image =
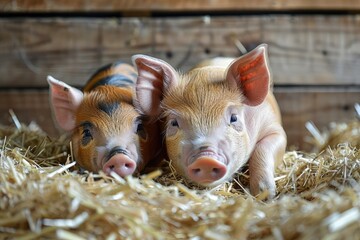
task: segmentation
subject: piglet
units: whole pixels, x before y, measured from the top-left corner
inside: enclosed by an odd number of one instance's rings
[[[276,190],[274,175],[274,169],[276,164],[281,161],[286,147],[286,135],[281,124],[280,111],[271,90],[271,79],[268,62],[267,51],[267,45],[263,44],[252,51],[229,63],[228,59],[207,62],[185,74],[178,73],[167,63],[159,59],[143,55],[133,55],[133,62],[137,66],[138,76],[136,87],[137,106],[144,113],[153,117],[163,117],[165,121],[165,138],[168,156],[177,172],[192,182],[208,187],[214,187],[230,179],[245,163],[249,162],[250,190],[254,196],[267,189],[270,198],[275,196]]]
[[[50,100],[53,113],[57,123],[61,128],[72,134],[72,143],[75,160],[83,169],[94,172],[102,171],[109,175],[112,170],[123,178],[141,170],[149,161],[157,158],[161,147],[156,145],[161,142],[158,133],[157,123],[149,122],[135,109],[133,104],[134,86],[137,74],[133,66],[119,62],[101,67],[88,81],[82,91],[52,77],[48,75],[48,82],[50,86]]]

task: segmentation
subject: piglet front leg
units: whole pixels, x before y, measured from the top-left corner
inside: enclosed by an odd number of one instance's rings
[[[274,177],[274,171],[275,165],[281,161],[285,151],[286,143],[286,139],[285,134],[282,130],[278,133],[273,133],[267,136],[262,139],[257,143],[253,153],[249,161],[250,185],[250,190],[252,195],[255,196],[264,191],[268,191],[269,195],[268,196],[269,199],[274,198],[276,194],[276,187]]]

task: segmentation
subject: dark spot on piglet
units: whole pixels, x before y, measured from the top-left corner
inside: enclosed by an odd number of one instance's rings
[[[110,116],[111,116],[114,111],[119,107],[119,103],[117,102],[110,102],[112,103],[104,102],[99,102],[98,107],[100,110],[104,112]]]

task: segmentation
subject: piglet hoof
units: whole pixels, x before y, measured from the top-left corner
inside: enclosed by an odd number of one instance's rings
[[[263,199],[269,200],[273,199],[276,195],[276,186],[274,181],[259,181],[255,183],[250,180],[250,191],[253,196],[258,196],[262,194],[267,194],[266,196],[264,195]]]

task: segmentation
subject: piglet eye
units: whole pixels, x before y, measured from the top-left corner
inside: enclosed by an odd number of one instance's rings
[[[232,114],[230,119],[230,123],[233,123],[237,122],[238,118],[236,114]]]
[[[144,120],[139,117],[135,120],[135,133],[140,137],[144,139],[146,139],[147,136],[145,127],[144,126],[143,122]]]
[[[142,123],[139,123],[137,126],[137,131],[136,129],[137,133],[138,133],[142,131],[144,131],[144,127]]]
[[[84,129],[82,133],[83,138],[92,138],[92,135],[90,130],[88,129]]]
[[[146,134],[144,126],[142,123],[138,123],[137,125],[136,134],[137,134],[141,137],[145,139],[146,138]]]
[[[175,127],[179,127],[179,125],[176,119],[172,119],[170,123],[171,125],[171,126]]]
[[[87,129],[85,128],[82,133],[82,145],[84,145],[84,146],[88,144],[93,138],[92,134],[90,130],[91,129]]]
[[[179,124],[176,118],[171,118],[168,120],[166,134],[168,136],[172,136],[174,135],[178,132],[179,128]]]

